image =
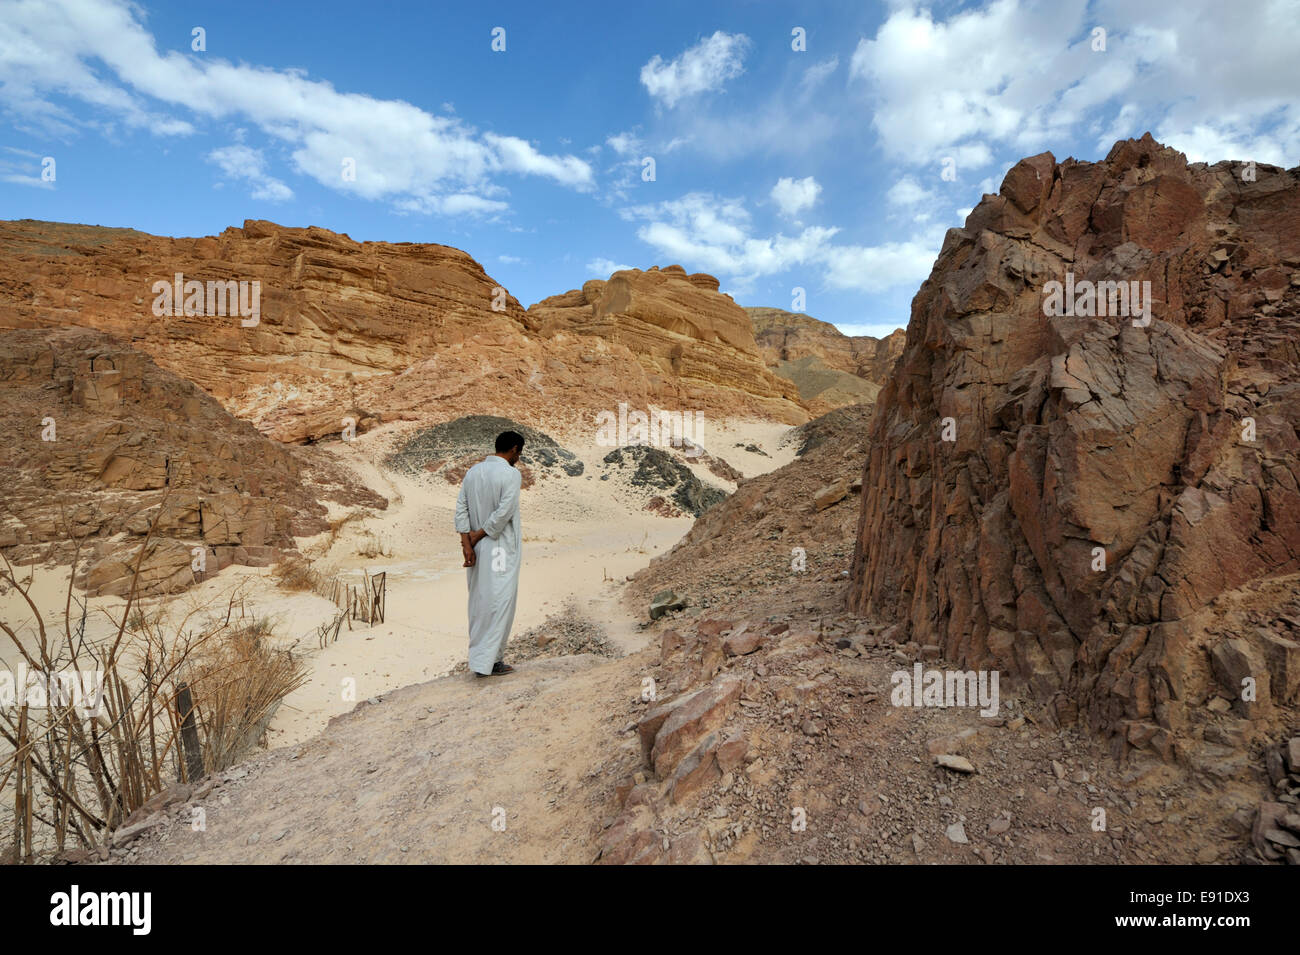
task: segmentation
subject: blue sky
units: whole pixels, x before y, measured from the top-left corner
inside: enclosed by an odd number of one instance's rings
[[[741,304],[791,308],[795,287],[805,289],[807,312],[852,333],[880,335],[907,323],[909,303],[944,238],[1019,157],[1050,149],[1059,158],[1100,159],[1116,139],[1150,131],[1194,160],[1249,159],[1291,167],[1300,161],[1300,0],[1157,3],[1130,0],[911,4],[850,2],[463,3],[252,2],[131,4],[115,0],[0,0],[0,218],[34,218],[128,227],[163,235],[210,235],[250,217],[329,228],[362,240],[441,242],[465,249],[526,305],[622,267],[673,264],[713,273]],[[504,28],[505,51],[491,49],[496,27]],[[204,29],[205,51],[192,50],[195,27]],[[654,181],[642,178],[647,156],[654,160]],[[54,160],[54,179],[41,178],[47,156]]]

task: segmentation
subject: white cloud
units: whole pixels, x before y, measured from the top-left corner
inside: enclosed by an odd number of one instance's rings
[[[295,170],[327,186],[365,198],[387,200],[404,209],[450,210],[449,214],[504,209],[495,175],[502,173],[538,176],[581,191],[592,187],[592,169],[578,157],[545,155],[520,138],[478,131],[455,116],[432,114],[407,102],[338,91],[327,81],[309,79],[304,71],[227,62],[211,53],[197,58],[174,51],[161,52],[141,22],[139,8],[122,0],[30,0],[8,4],[0,24],[0,106],[27,124],[54,136],[70,137],[83,128],[104,128],[117,121],[164,136],[192,134],[196,126],[159,111],[168,108],[184,108],[200,119],[246,121],[289,148]],[[62,103],[69,98],[94,107],[94,119],[78,119]],[[343,159],[355,160],[356,181],[342,179]]]
[[[262,152],[244,145],[233,145],[212,150],[206,158],[221,168],[226,177],[247,182],[252,188],[251,197],[258,200],[285,201],[293,198],[293,192],[286,184],[267,173]]]
[[[787,177],[780,178],[769,195],[786,218],[795,218],[801,211],[813,207],[822,189],[813,176],[809,176],[799,180]]]
[[[750,215],[740,200],[719,198],[710,193],[694,192],[677,199],[623,209],[619,215],[628,220],[643,219],[665,222],[710,245],[735,245],[745,240]]]
[[[827,250],[824,260],[826,268],[825,277],[828,284],[835,288],[877,293],[899,285],[914,287],[930,275],[939,246],[916,240],[873,246],[849,246]]]
[[[831,75],[835,72],[839,64],[839,59],[836,55],[828,59],[814,64],[806,69],[800,81],[801,91],[806,94],[813,92]]]
[[[632,156],[641,153],[643,149],[643,143],[635,134],[629,131],[625,131],[608,137],[605,142],[617,154],[621,156]]]
[[[55,189],[55,183],[42,178],[43,166],[42,162],[43,158],[39,153],[10,146],[0,147],[6,152],[24,158],[14,159],[0,154],[0,181],[37,188],[51,190]]]
[[[886,337],[901,328],[905,328],[905,324],[862,324],[834,323],[838,330],[848,336],[868,336],[879,339]]]
[[[640,70],[640,80],[651,96],[672,108],[681,100],[703,92],[719,90],[726,81],[743,73],[743,60],[750,43],[749,38],[742,34],[728,34],[718,30],[671,61],[665,61],[657,54]]]
[[[615,272],[630,269],[634,266],[618,263],[608,258],[599,257],[587,262],[586,267],[588,274],[602,278],[607,278]]]
[[[503,201],[490,199],[471,193],[453,193],[444,195],[426,195],[405,197],[394,200],[394,207],[400,211],[424,214],[434,214],[449,217],[479,218],[491,216],[508,210],[508,204]]]
[[[522,258],[510,255],[502,254],[497,256],[499,263],[510,265],[521,264],[525,261]]]
[[[546,177],[568,186],[581,190],[589,189],[593,184],[592,168],[584,161],[571,155],[562,157],[550,156],[540,153],[530,144],[522,139],[488,133],[483,136],[483,140],[496,151],[496,167],[509,171]]]
[[[16,173],[5,172],[0,174],[0,181],[37,188],[54,189],[54,183],[49,181],[42,180],[39,176],[27,175]]]
[[[1186,0],[1177,4],[1133,3],[1129,0],[997,0],[982,7],[961,9],[943,20],[913,3],[897,4],[872,38],[859,41],[849,65],[850,79],[869,96],[874,127],[888,156],[896,160],[925,164],[953,155],[960,169],[973,169],[1050,148],[1063,154],[1080,136],[1105,152],[1116,139],[1152,131],[1157,138],[1203,161],[1250,158],[1286,166],[1300,159],[1300,42],[1295,27],[1300,17],[1297,0],[1261,0],[1247,16],[1225,17],[1214,0]],[[1101,24],[1107,31],[1105,51],[1092,50],[1092,29]]]
[[[760,277],[780,274],[796,268],[814,268],[830,287],[875,292],[898,286],[913,287],[928,275],[942,240],[942,230],[908,240],[875,246],[835,245],[832,241],[839,231],[836,227],[806,227],[795,235],[778,234],[765,237],[754,235],[749,214],[741,201],[698,192],[672,200],[622,210],[624,218],[646,221],[637,231],[637,236],[655,249],[661,258],[680,263],[689,269],[700,269],[730,280],[729,284],[743,291]]]
[[[895,183],[886,193],[886,200],[890,205],[908,207],[933,200],[936,196],[933,192],[922,187],[911,176],[906,176]]]

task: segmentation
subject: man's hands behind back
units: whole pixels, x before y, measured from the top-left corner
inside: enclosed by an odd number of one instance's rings
[[[476,565],[476,553],[474,548],[478,542],[487,536],[485,530],[479,529],[466,534],[461,534],[462,549],[464,560],[463,567],[471,567]]]

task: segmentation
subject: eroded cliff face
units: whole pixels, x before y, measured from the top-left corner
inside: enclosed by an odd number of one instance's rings
[[[339,434],[347,417],[362,431],[379,421],[440,415],[444,411],[509,412],[513,396],[586,411],[629,404],[770,417],[797,423],[808,419],[792,386],[764,369],[748,321],[710,275],[685,276],[681,269],[617,274],[587,303],[581,290],[546,300],[527,313],[469,254],[436,244],[362,242],[319,228],[290,228],[255,220],[212,237],[170,239],[128,230],[26,221],[0,223],[0,328],[44,328],[75,324],[109,332],[219,399],[227,409],[280,441],[299,443]],[[176,275],[200,283],[245,283],[243,303],[251,305],[251,283],[258,283],[257,316],[236,312],[232,290],[225,314],[185,314],[184,286],[165,315],[154,315],[157,282],[174,283]]]
[[[1206,627],[1216,598],[1252,582],[1300,571],[1300,171],[1258,166],[1243,180],[1244,163],[1194,164],[1148,137],[1117,143],[1103,163],[1057,162],[1049,152],[1023,160],[1008,173],[998,196],[986,196],[960,229],[950,230],[932,272],[913,301],[905,351],[881,393],[871,431],[849,599],[857,613],[903,619],[914,640],[940,645],[949,660],[1019,676],[1063,722],[1079,717],[1120,740],[1170,756],[1188,741],[1193,712],[1219,694],[1247,718],[1267,717],[1271,706],[1295,701],[1300,685],[1300,646],[1274,632],[1216,634]],[[1103,280],[1150,293],[1150,317],[1108,314],[1044,314],[1052,281],[1077,292]],[[1257,686],[1257,702],[1241,698],[1245,677]]]
[[[759,349],[769,369],[795,382],[801,399],[813,414],[820,415],[846,405],[873,404],[897,357],[902,353],[906,338],[905,332],[900,329],[881,339],[843,334],[835,326],[804,314],[768,307],[746,307],[746,311],[752,320]]]
[[[295,441],[314,436],[295,426],[318,409],[327,411],[331,430],[337,431],[357,382],[397,372],[440,349],[473,340],[485,347],[503,344],[527,328],[525,311],[468,255],[447,245],[361,242],[318,228],[289,228],[252,220],[211,237],[172,239],[126,230],[26,221],[0,223],[5,278],[0,284],[0,328],[86,326],[110,333],[150,355],[163,368],[191,380],[241,416],[258,423],[287,407],[301,413],[266,427],[277,439]],[[155,315],[156,282],[174,283],[177,273],[186,281],[247,283],[245,305],[252,305],[251,283],[257,282],[257,315],[233,314],[232,297],[223,303],[227,314],[184,314],[184,300],[164,303],[182,314]]]
[[[792,362],[813,356],[828,368],[851,374],[878,385],[883,385],[906,342],[906,333],[900,329],[883,338],[845,335],[833,325],[804,314],[768,307],[749,307],[744,310],[750,315],[759,349],[770,368],[779,362]]]

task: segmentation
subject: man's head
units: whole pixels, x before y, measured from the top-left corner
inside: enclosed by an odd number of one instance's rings
[[[513,466],[516,464],[521,454],[524,443],[524,436],[514,431],[505,431],[498,435],[495,442],[495,452]]]

